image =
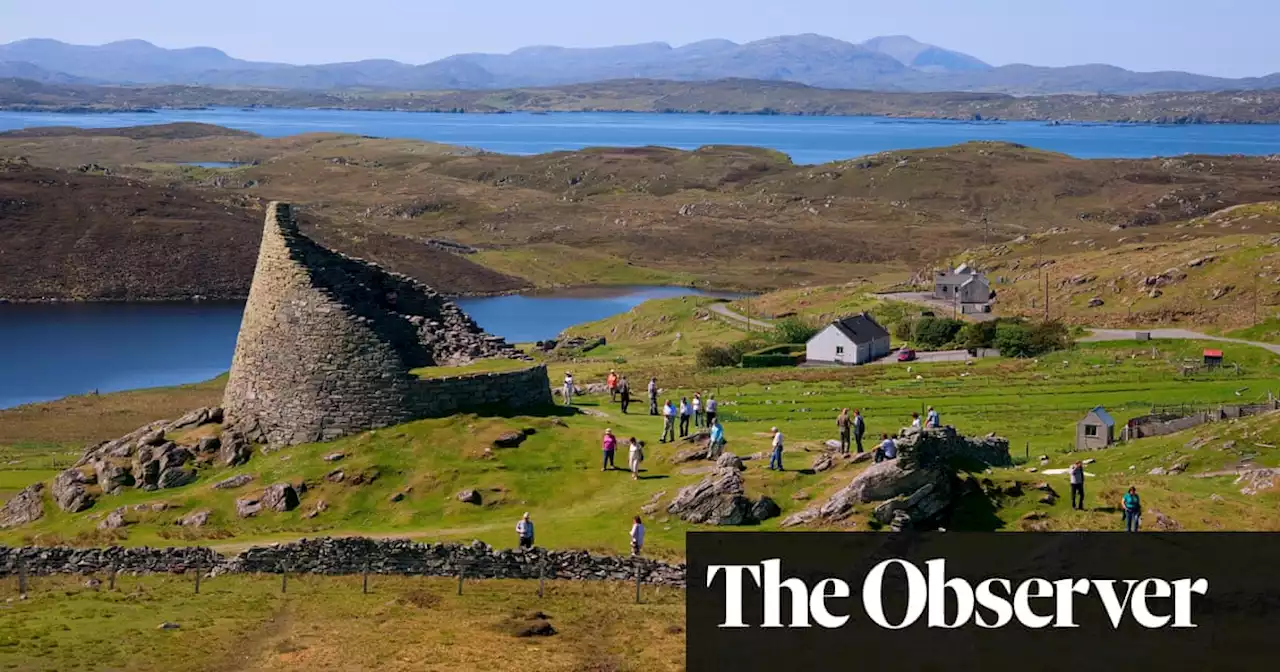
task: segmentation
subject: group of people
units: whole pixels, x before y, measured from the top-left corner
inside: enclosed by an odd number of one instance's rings
[[[694,394],[691,401],[688,397],[681,397],[678,407],[671,399],[666,400],[659,412],[652,412],[651,415],[661,415],[663,422],[662,434],[660,438],[660,443],[677,440],[677,430],[679,438],[689,437],[691,421],[695,428],[711,428],[717,424],[718,403],[713,395],[709,395],[704,405],[700,392]],[[656,411],[656,378],[651,384],[651,404]]]
[[[611,428],[606,429],[602,441],[603,460],[602,471],[617,469],[615,462],[615,457],[618,441]],[[630,437],[628,441],[628,468],[631,472],[634,480],[639,478],[640,465],[645,459],[643,443],[634,437]]]
[[[533,548],[535,538],[534,533],[534,525],[529,512],[525,512],[522,517],[517,523],[515,528],[518,538],[518,547],[524,549]],[[630,544],[632,556],[638,556],[642,553],[645,537],[645,528],[639,515],[633,517],[633,523],[630,529]]]

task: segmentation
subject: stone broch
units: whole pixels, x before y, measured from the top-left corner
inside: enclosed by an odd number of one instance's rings
[[[455,365],[486,357],[525,358],[503,339],[487,334],[455,304],[416,280],[324,248],[299,231],[290,205],[274,202],[268,205],[260,251],[223,401],[228,423],[252,439],[280,445],[319,441],[417,419],[493,407],[509,411],[525,411],[552,403],[545,366],[534,366],[518,371],[422,381],[409,371],[417,367]]]

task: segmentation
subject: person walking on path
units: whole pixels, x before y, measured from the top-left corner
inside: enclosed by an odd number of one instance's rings
[[[865,431],[865,423],[859,410],[855,409],[853,420],[853,435],[856,446],[857,453],[861,454],[863,451],[863,445],[862,441]]]
[[[701,397],[699,393],[695,392],[692,398],[691,403],[694,419],[694,426],[697,428],[705,427],[706,425]]]
[[[769,466],[769,470],[783,471],[782,457],[783,449],[783,436],[781,432],[777,427],[772,427],[771,431],[773,435],[772,440],[772,447]]]
[[[648,393],[650,408],[650,415],[655,416],[659,415],[658,404],[658,388],[656,378],[655,376],[649,381],[648,388]]]
[[[1084,510],[1084,481],[1085,475],[1083,463],[1077,460],[1071,467],[1069,471],[1071,505],[1073,509]]]
[[[706,403],[706,420],[708,424],[714,423],[716,419],[718,410],[718,403],[713,395],[710,395]]]
[[[615,461],[615,455],[617,440],[611,429],[606,429],[602,441],[603,458],[602,471],[610,469],[616,469]]]
[[[631,556],[639,556],[643,549],[645,533],[645,528],[641,520],[640,516],[634,516],[633,523],[630,533],[631,551]]]
[[[724,431],[722,426],[717,420],[711,424],[710,431],[710,438],[708,444],[708,458],[713,459],[718,458],[723,449],[724,443]]]
[[[1126,530],[1128,532],[1137,532],[1139,529],[1141,513],[1141,503],[1140,498],[1135,487],[1131,486],[1128,491],[1123,497],[1122,503]]]
[[[914,412],[910,415],[912,415],[912,420],[910,425],[910,429],[914,431],[919,432],[922,428],[921,419],[918,413]]]
[[[875,450],[874,457],[874,462],[878,463],[897,458],[897,448],[895,440],[886,434],[882,434],[882,440]]]
[[[850,416],[850,412],[848,408],[844,408],[838,416],[836,421],[839,432],[840,447],[839,452],[842,454],[848,454],[851,446],[852,421]]]
[[[679,436],[682,438],[689,436],[689,427],[692,414],[692,408],[687,398],[682,397],[679,407]]]
[[[611,370],[606,381],[607,388],[611,396],[611,402],[616,402],[617,398],[619,379],[616,371]]]
[[[618,393],[620,401],[621,411],[624,415],[628,413],[628,409],[631,399],[631,395],[629,385],[626,377],[624,376],[619,380]]]
[[[638,475],[640,470],[640,466],[644,459],[643,447],[634,436],[629,439],[629,468],[632,473],[633,480],[638,480]]]
[[[572,405],[572,400],[574,393],[574,382],[571,372],[566,372],[565,374],[562,391],[563,400],[565,405]]]
[[[676,438],[675,433],[675,425],[677,410],[675,406],[671,400],[667,400],[662,409],[663,428],[660,443],[667,443],[670,436],[670,441],[674,442]]]
[[[518,536],[519,548],[531,548],[534,543],[534,526],[527,511],[516,525],[516,529]]]
[[[929,406],[927,412],[925,426],[929,428],[941,428],[939,413],[931,406]]]

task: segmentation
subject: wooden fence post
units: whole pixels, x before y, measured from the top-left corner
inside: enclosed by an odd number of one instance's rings
[[[635,598],[636,604],[641,604],[641,571],[640,564],[637,562],[635,566],[636,572],[635,576],[636,580],[636,594]]]
[[[25,561],[20,557],[17,558],[17,563],[19,586],[19,599],[23,600],[27,599],[28,586],[27,581],[27,575]]]
[[[281,586],[281,590],[282,594],[287,592],[288,568],[283,562],[280,566],[281,571],[282,581]]]
[[[200,591],[201,573],[202,575],[201,566],[199,560],[195,561],[195,569],[194,594],[199,595]]]
[[[540,599],[544,597],[545,577],[545,558],[539,565],[539,581],[538,596]]]
[[[457,595],[461,596],[463,593],[463,584],[466,566],[465,563],[460,563],[458,570],[458,580]]]
[[[116,586],[116,581],[117,569],[115,563],[109,566],[108,575],[109,591],[115,590]]]
[[[363,569],[362,576],[362,594],[368,594],[369,567],[369,563],[366,559]]]

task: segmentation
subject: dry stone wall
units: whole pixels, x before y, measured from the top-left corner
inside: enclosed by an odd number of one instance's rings
[[[183,572],[197,569],[209,573],[304,573],[349,576],[367,571],[376,574],[456,576],[462,571],[467,578],[556,579],[633,581],[638,571],[645,584],[679,587],[685,586],[685,566],[643,558],[592,555],[584,551],[557,551],[541,549],[498,550],[478,541],[469,545],[420,543],[403,540],[378,540],[363,538],[324,538],[248,549],[234,556],[224,556],[204,547],[155,549],[139,548],[0,547],[0,576],[11,576],[19,572],[19,563],[29,575],[120,573],[134,574]]]
[[[228,421],[249,436],[276,445],[318,441],[425,417],[499,404],[516,411],[551,404],[550,387],[544,367],[508,374],[493,374],[468,383],[421,381],[409,372],[415,367],[458,364],[485,357],[524,357],[502,339],[485,333],[455,304],[412,279],[326,249],[299,232],[289,204],[269,204],[255,274],[240,331],[224,399]]]

